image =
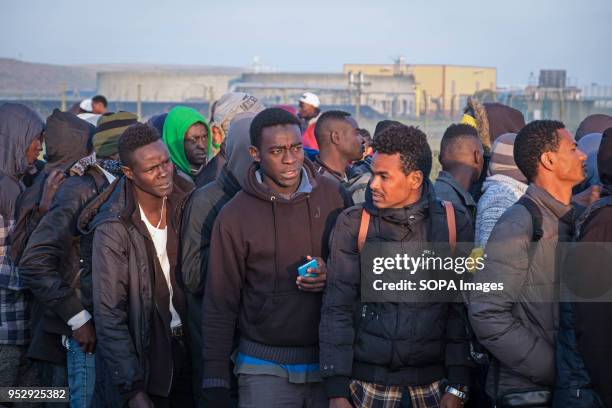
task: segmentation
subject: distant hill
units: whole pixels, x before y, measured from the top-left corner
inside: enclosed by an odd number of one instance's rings
[[[228,74],[237,76],[244,72],[243,68],[216,66],[194,65],[129,64],[93,64],[71,65],[57,65],[27,62],[6,58],[0,58],[0,97],[9,98],[59,98],[64,87],[69,95],[77,96],[81,94],[90,95],[96,91],[96,72],[121,71],[150,72],[194,72],[212,74]]]

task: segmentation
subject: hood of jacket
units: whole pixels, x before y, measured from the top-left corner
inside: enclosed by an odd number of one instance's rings
[[[248,172],[249,168],[253,161],[248,149],[251,143],[249,129],[252,121],[256,114],[254,113],[242,113],[234,118],[231,123],[229,129],[228,134],[225,140],[225,154],[227,161],[225,165],[229,172],[237,179],[242,187],[244,184],[245,176]]]
[[[489,151],[496,138],[506,133],[518,133],[525,125],[524,115],[519,111],[508,106],[498,103],[486,103],[482,104],[469,97],[466,112],[476,120],[477,128],[479,135],[484,147]]]
[[[285,199],[277,193],[269,189],[264,183],[260,183],[257,179],[256,172],[260,169],[259,164],[256,162],[251,165],[248,171],[247,175],[245,179],[244,192],[248,194],[264,201],[277,201],[286,202],[304,199],[308,194],[298,194],[290,200]],[[312,188],[315,189],[319,182],[319,177],[313,164],[305,157],[303,165],[303,169],[305,170]]]
[[[41,134],[44,128],[44,124],[36,112],[22,104],[12,103],[7,103],[0,106],[0,172],[12,177],[17,178],[25,173],[29,166],[27,162],[26,151],[34,139]]]
[[[574,188],[574,194],[585,190],[593,185],[600,183],[597,159],[598,152],[602,138],[602,133],[590,133],[580,138],[577,142],[578,147],[587,157],[585,164],[585,180],[579,185]]]
[[[153,127],[159,132],[160,136],[163,135],[163,129],[166,118],[168,115],[168,113],[163,113],[161,114],[155,115],[148,120],[147,123],[148,125]]]
[[[186,133],[191,126],[197,123],[201,123],[206,127],[208,136],[207,154],[210,158],[212,142],[212,135],[209,124],[203,116],[195,109],[183,106],[175,106],[167,115],[163,125],[162,139],[167,146],[172,160],[177,167],[187,175],[192,175],[191,166],[186,156],[184,145],[185,137]]]
[[[603,114],[594,114],[588,116],[581,122],[576,131],[575,138],[578,142],[583,136],[593,133],[602,133],[608,128],[612,127],[612,116],[607,115]]]
[[[88,122],[81,119],[69,112],[63,112],[58,109],[54,109],[52,115],[47,118],[45,138],[46,152],[45,156],[47,161],[46,168],[50,169],[54,168],[58,168],[65,171],[76,162],[89,154],[88,144],[96,128]]]
[[[597,155],[597,160],[599,176],[600,181],[608,190],[612,190],[612,126],[611,128],[606,129],[602,136],[601,141]]]

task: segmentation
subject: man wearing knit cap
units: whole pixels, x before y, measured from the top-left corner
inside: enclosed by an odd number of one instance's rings
[[[499,137],[493,145],[491,155],[491,160],[488,171],[488,175],[482,186],[482,195],[478,203],[476,214],[475,245],[484,249],[493,228],[503,213],[515,203],[526,191],[528,187],[526,178],[516,165],[513,156],[513,149],[516,133],[508,133]]]
[[[299,107],[298,116],[302,122],[302,134],[304,147],[310,149],[319,150],[315,135],[315,125],[321,113],[320,106],[320,100],[316,94],[309,92],[304,92],[299,100]]]
[[[227,160],[224,141],[229,131],[230,124],[237,115],[248,112],[256,114],[262,111],[265,107],[257,98],[249,94],[241,92],[228,92],[212,104],[211,111],[211,121],[210,125],[212,134],[212,149],[208,153],[209,161],[206,166],[196,178],[196,186],[199,187],[206,185],[216,179]]]
[[[168,113],[163,126],[163,141],[167,145],[172,161],[178,169],[178,174],[193,183],[193,181],[206,165],[208,152],[212,150],[212,140],[210,127],[207,121],[199,112],[192,108],[183,106],[176,106]]]
[[[20,262],[20,270],[25,284],[45,311],[41,324],[40,342],[30,349],[31,357],[59,365],[68,363],[68,378],[71,400],[76,401],[85,400],[90,407],[95,381],[94,353],[96,344],[96,337],[92,316],[91,255],[92,237],[83,233],[79,228],[79,216],[86,205],[108,187],[120,174],[120,164],[118,160],[118,138],[129,125],[137,122],[137,116],[126,111],[101,116],[92,141],[94,152],[73,165],[70,173],[76,175],[66,179],[58,189],[48,211],[32,233]]]

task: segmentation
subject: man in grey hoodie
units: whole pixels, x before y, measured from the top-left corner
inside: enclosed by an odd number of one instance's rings
[[[556,296],[557,243],[571,240],[573,227],[572,188],[584,179],[584,164],[586,157],[576,146],[574,139],[561,122],[542,120],[532,122],[519,131],[514,144],[513,154],[515,162],[530,184],[524,196],[503,214],[493,229],[486,248],[488,258],[485,269],[475,274],[474,282],[482,284],[492,282],[503,284],[503,291],[471,292],[468,308],[472,326],[479,340],[492,354],[493,362],[488,374],[487,392],[502,408],[511,393],[524,399],[538,400],[538,406],[550,406],[551,390],[555,376],[555,338],[558,328],[559,308]]]
[[[21,180],[42,150],[42,134],[44,127],[43,122],[35,112],[21,104],[8,103],[0,106],[0,387],[37,385],[37,374],[33,365],[26,357],[27,348],[31,339],[30,324],[30,302],[20,275],[10,256],[10,246],[7,239],[15,221],[14,217],[18,196],[25,188]]]
[[[248,151],[250,144],[249,127],[256,113],[245,112],[236,116],[229,126],[228,135],[225,141],[225,152],[227,160],[216,180],[194,191],[185,205],[181,230],[181,250],[182,266],[181,270],[186,289],[191,343],[192,366],[194,367],[194,391],[196,398],[200,394],[202,378],[202,330],[201,326],[202,302],[206,277],[210,239],[214,222],[221,209],[242,187],[246,173],[253,160]]]

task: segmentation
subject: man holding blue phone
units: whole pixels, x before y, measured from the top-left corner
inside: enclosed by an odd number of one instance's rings
[[[240,407],[326,407],[328,403],[322,385],[319,370],[318,326],[320,318],[321,296],[327,277],[324,259],[328,253],[328,238],[336,218],[345,206],[338,184],[317,174],[312,164],[304,156],[298,118],[282,109],[269,108],[256,115],[250,127],[251,146],[250,152],[255,161],[246,176],[243,190],[237,193],[219,213],[212,232],[203,306],[203,398],[207,407],[227,407],[229,400],[229,359],[233,358],[239,383]],[[237,327],[241,336],[237,350],[232,351],[232,340]]]

